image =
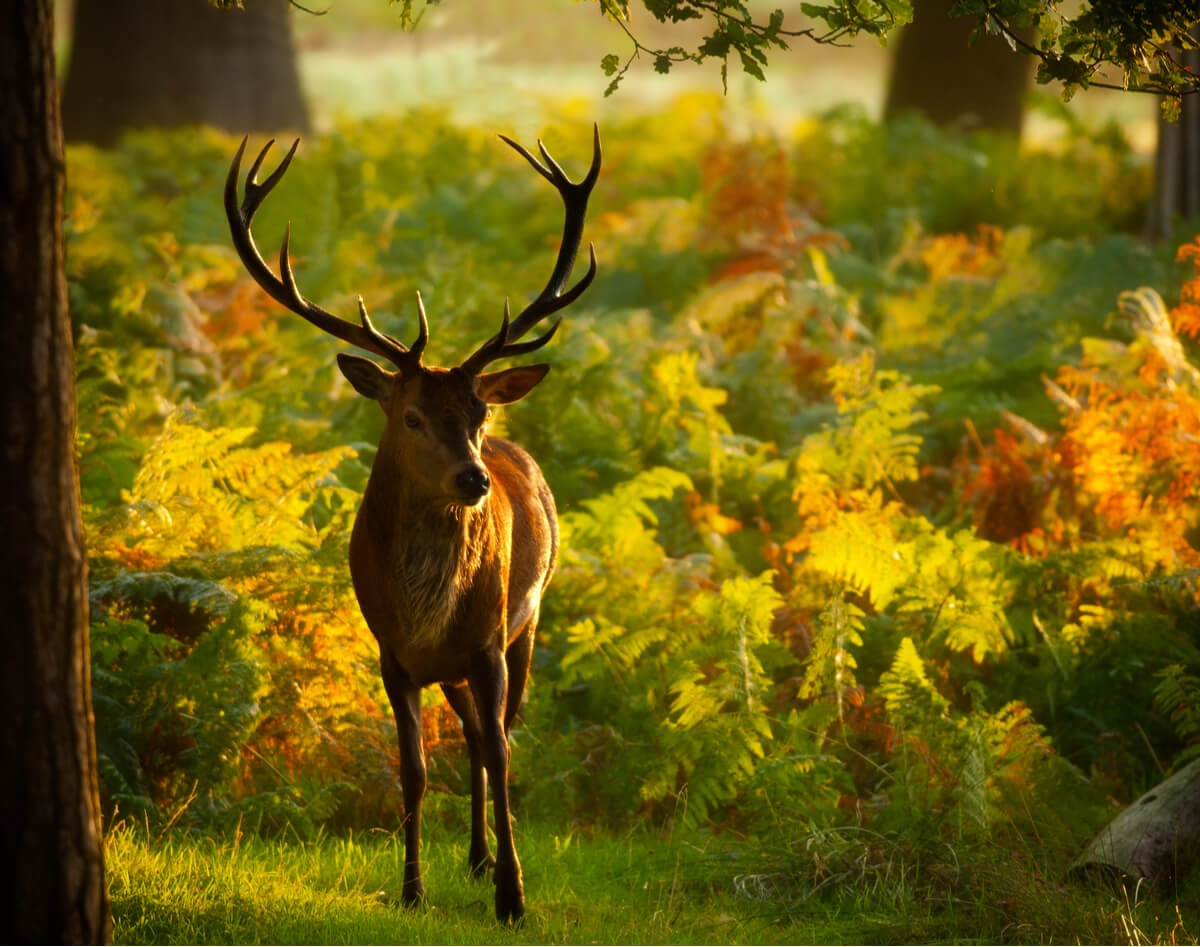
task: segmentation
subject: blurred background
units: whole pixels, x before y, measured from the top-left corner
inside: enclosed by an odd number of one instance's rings
[[[666,76],[654,72],[652,58],[643,55],[620,85],[620,94],[605,98],[601,58],[614,53],[624,62],[633,47],[619,25],[601,14],[599,5],[571,0],[481,0],[424,7],[415,28],[402,29],[402,6],[382,0],[330,0],[317,16],[275,1],[232,12],[223,24],[206,4],[175,8],[135,0],[114,5],[78,0],[85,27],[83,43],[111,50],[119,43],[140,47],[141,64],[108,55],[102,60],[110,82],[120,70],[161,66],[159,83],[210,84],[210,96],[246,100],[254,95],[236,82],[238,64],[245,69],[249,51],[294,53],[304,104],[313,127],[324,131],[340,119],[395,116],[417,106],[444,110],[463,123],[490,122],[522,137],[536,130],[547,106],[569,103],[573,110],[603,123],[610,115],[659,109],[685,92],[716,95],[729,124],[768,124],[783,132],[800,119],[846,103],[861,106],[869,117],[883,117],[895,52],[870,36],[851,39],[837,47],[794,39],[790,51],[772,54],[768,82],[760,82],[731,65],[725,93],[716,65],[678,65]],[[1022,122],[1024,136],[1034,142],[1050,142],[1061,132],[1062,110],[1092,125],[1115,121],[1142,155],[1153,151],[1157,105],[1153,97],[1098,89],[1083,90],[1063,107],[1057,87],[1033,87],[1031,59],[999,56],[1017,63],[1012,83],[1030,92]],[[942,32],[922,56],[957,78],[925,93],[927,102],[940,96],[952,103],[988,95],[1002,78],[993,66],[979,65],[975,79],[958,68],[990,45],[965,50],[969,22],[944,16],[949,4],[933,0],[922,7]],[[695,46],[703,31],[691,23],[662,25],[635,3],[627,26],[647,47]],[[217,23],[225,41],[241,33],[238,43],[224,43],[226,60],[218,65],[197,49],[189,15],[198,23]],[[67,0],[59,0],[60,66],[68,71],[76,8]],[[799,1],[753,5],[765,12],[779,7],[796,29],[806,24]],[[96,75],[75,80],[97,96]],[[150,98],[159,91],[147,82],[140,91]],[[295,44],[286,51],[283,35],[292,32]],[[179,122],[188,107],[175,99]],[[258,19],[249,31],[241,21]]]

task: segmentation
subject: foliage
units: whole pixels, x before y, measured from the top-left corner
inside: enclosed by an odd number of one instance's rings
[[[1200,652],[1197,345],[1200,244],[1186,244],[1179,260],[1116,231],[1139,220],[1144,174],[1109,133],[1076,130],[1058,153],[1018,152],[1002,142],[905,123],[886,131],[848,112],[809,121],[788,138],[730,133],[711,99],[684,98],[666,114],[612,122],[588,235],[601,253],[601,276],[564,321],[539,390],[493,422],[537,457],[558,499],[563,541],[558,571],[543,606],[529,697],[512,736],[516,813],[575,829],[648,827],[744,837],[759,859],[737,861],[741,887],[812,915],[811,885],[886,885],[884,865],[904,866],[896,897],[916,905],[928,890],[949,903],[951,851],[1019,860],[1051,835],[1063,853],[1194,749]],[[350,525],[378,439],[380,413],[339,378],[332,345],[256,291],[228,246],[218,193],[235,142],[211,132],[129,136],[114,152],[71,149],[68,264],[79,373],[80,462],[91,567],[96,712],[105,804],[153,826],[243,827],[297,838],[400,822],[395,736],[371,638],[358,613],[345,566]],[[542,286],[561,221],[541,182],[482,133],[425,111],[388,127],[347,125],[305,145],[256,229],[264,245],[293,218],[297,278],[306,295],[346,314],[362,292],[383,330],[408,338],[418,287],[432,315],[431,361],[448,362],[494,330],[504,297]],[[453,713],[432,690],[425,703],[430,823],[460,831],[467,788],[465,755]],[[544,134],[569,170],[578,126],[564,117]]]
[[[1200,81],[1182,64],[1179,50],[1195,48],[1195,7],[1183,1],[1132,4],[1103,0],[1065,8],[1052,0],[1022,0],[1018,2],[990,0],[957,0],[949,6],[951,15],[970,17],[976,24],[972,38],[985,32],[1005,37],[1012,46],[1038,59],[1037,79],[1040,83],[1061,82],[1064,98],[1091,85],[1167,95],[1177,116],[1179,96],[1200,91]],[[653,58],[654,70],[666,74],[675,63],[719,60],[724,82],[730,58],[736,56],[744,72],[763,81],[770,52],[789,49],[789,42],[800,39],[828,45],[864,33],[884,41],[889,34],[911,21],[914,9],[910,2],[879,3],[844,0],[800,4],[800,14],[775,9],[765,16],[741,0],[643,0],[642,7],[661,24],[700,23],[705,35],[693,48],[679,45],[663,48],[646,47],[627,24],[631,17],[629,0],[598,0],[605,15],[619,23],[634,49],[624,64],[615,53],[605,56],[601,66],[606,75],[615,76],[608,89],[610,94],[642,52]],[[1119,68],[1123,81],[1116,85],[1104,78],[1108,67]],[[1022,29],[1037,28],[1036,43],[1022,38]]]
[[[1186,748],[1177,760],[1181,764],[1195,758],[1199,751],[1197,738],[1200,734],[1200,677],[1186,672],[1182,665],[1174,664],[1162,669],[1159,673],[1159,683],[1155,690],[1155,705],[1159,710],[1168,714],[1178,735],[1186,744]]]
[[[257,701],[263,688],[261,670],[250,653],[247,640],[255,627],[254,617],[237,608],[213,626],[196,647],[182,654],[176,639],[151,632],[144,622],[109,620],[96,624],[92,632],[93,695],[97,724],[99,762],[113,801],[127,812],[142,813],[197,793],[207,804],[229,788],[237,773],[241,748],[252,734],[260,713]]]
[[[780,602],[768,574],[715,581],[713,556],[699,554],[671,559],[656,542],[651,526],[658,521],[647,502],[692,485],[683,475],[661,468],[645,472],[612,493],[586,502],[582,511],[564,516],[564,555],[558,581],[572,610],[557,620],[567,622],[565,641],[542,676],[544,684],[569,697],[541,708],[547,716],[531,717],[531,730],[544,736],[536,755],[540,766],[548,765],[546,744],[559,732],[566,738],[554,783],[603,820],[645,810],[669,815],[678,805],[690,822],[703,822],[748,789],[759,764],[774,752],[782,734],[773,717],[775,678],[793,660],[771,634],[772,617]],[[609,784],[611,757],[618,754],[628,778],[620,785]],[[611,602],[630,603],[617,625]],[[639,790],[629,794],[629,778]]]
[[[842,230],[856,236],[858,224],[886,235],[878,252],[886,257],[910,242],[901,259],[914,261],[927,254],[925,242],[939,237],[970,241],[988,257],[947,257],[928,283],[962,282],[987,267],[1001,271],[1018,250],[1047,252],[1052,246],[1021,246],[1022,228],[1064,238],[1136,229],[1143,224],[1140,201],[1149,198],[1152,176],[1117,126],[1093,129],[1072,124],[1063,110],[1048,108],[1042,99],[1039,107],[1063,127],[1054,153],[1030,152],[1011,137],[984,131],[940,131],[918,117],[904,116],[885,124],[873,122],[858,107],[844,106],[798,129],[793,193],[822,219],[836,221]],[[992,232],[991,237],[1015,242],[987,244],[988,232],[978,233],[982,224],[1016,233]],[[1081,176],[1064,175],[1055,171],[1065,159],[1074,162]]]

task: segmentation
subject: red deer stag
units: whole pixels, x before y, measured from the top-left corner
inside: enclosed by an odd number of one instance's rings
[[[385,414],[384,428],[350,542],[350,569],[361,612],[379,644],[382,677],[394,711],[400,747],[406,857],[402,899],[407,906],[421,902],[424,892],[419,861],[420,811],[427,780],[421,733],[421,687],[438,683],[461,720],[471,766],[472,820],[469,867],[476,876],[494,864],[496,916],[510,922],[524,912],[522,877],[511,830],[507,784],[509,730],[526,686],[541,599],[556,564],[558,532],[554,499],[536,463],[517,444],[485,434],[489,404],[509,404],[525,396],[550,369],[544,363],[484,373],[489,363],[535,351],[551,340],[559,324],[528,342],[517,341],[539,322],[578,299],[597,273],[593,247],[587,275],[564,293],[580,245],[588,199],[600,171],[601,151],[597,128],[591,169],[580,183],[570,181],[539,140],[543,163],[510,138],[500,136],[560,191],[566,218],[556,264],[543,291],[512,321],[506,301],[500,330],[457,367],[446,369],[420,363],[429,334],[426,315],[418,293],[419,333],[410,348],[374,328],[360,296],[358,324],[345,321],[304,298],[297,287],[289,256],[290,225],[283,238],[277,277],[259,254],[249,228],[255,211],[285,173],[299,141],[264,183],[256,175],[272,143],[266,145],[246,175],[245,196],[238,205],[238,180],[245,139],[230,167],[223,196],[234,245],[252,277],[276,301],[338,339],[391,361],[397,371],[386,371],[368,359],[339,353],[339,368],[360,395],[379,401]],[[486,786],[491,778],[498,854],[490,855],[486,831]]]

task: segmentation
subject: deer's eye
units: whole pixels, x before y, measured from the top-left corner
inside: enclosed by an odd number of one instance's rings
[[[405,423],[406,427],[416,430],[422,428],[422,421],[419,415],[413,412],[409,412],[405,414]]]

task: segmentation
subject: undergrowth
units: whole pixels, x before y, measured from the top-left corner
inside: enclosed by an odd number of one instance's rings
[[[958,939],[977,929],[995,940],[1188,938],[1169,911],[1074,894],[1061,881],[1071,860],[1108,818],[1195,751],[1200,671],[1200,458],[1199,243],[1185,243],[1177,258],[1120,232],[1135,216],[1147,175],[1117,138],[1076,129],[1058,152],[1029,154],[989,139],[904,123],[884,129],[843,111],[800,127],[792,138],[730,136],[709,99],[684,98],[666,115],[612,123],[586,236],[598,246],[602,273],[553,341],[551,374],[534,395],[492,421],[537,457],[558,499],[563,539],[559,568],[543,607],[530,695],[512,742],[516,809],[538,825],[573,825],[571,838],[630,839],[647,824],[689,834],[706,857],[675,850],[687,879],[728,843],[734,864],[711,889],[783,927],[858,917],[857,938]],[[118,860],[154,859],[182,831],[306,844],[316,853],[401,821],[394,726],[345,568],[349,530],[379,434],[379,409],[351,391],[334,368],[336,346],[255,289],[229,246],[218,195],[235,141],[211,131],[129,135],[113,152],[71,149],[68,265],[79,374],[80,462],[91,569],[93,672],[103,803],[165,838],[148,847],[117,832]],[[381,329],[408,339],[419,288],[431,313],[430,361],[450,364],[494,330],[504,300],[543,285],[561,220],[552,193],[488,133],[421,111],[385,127],[347,124],[303,147],[255,227],[267,247],[291,218],[298,280],[306,295],[346,315],[362,293]],[[433,799],[457,806],[468,783],[454,714],[430,691],[424,712]],[[543,136],[569,170],[587,154],[588,130],[565,114]],[[583,894],[566,894],[551,939],[593,922]],[[353,886],[346,910],[390,918],[392,908]],[[699,922],[678,929],[700,940],[751,936]],[[244,910],[223,901],[198,913],[230,919]],[[310,894],[298,895],[296,918],[321,914]],[[235,845],[178,840],[181,853]],[[225,939],[254,939],[249,928],[223,927]],[[1185,917],[1197,901],[1186,886],[1177,901]]]

